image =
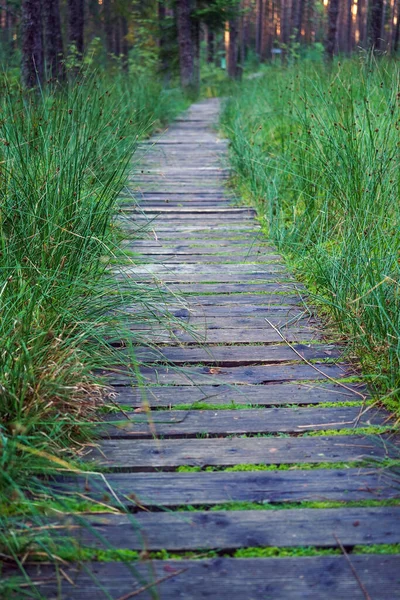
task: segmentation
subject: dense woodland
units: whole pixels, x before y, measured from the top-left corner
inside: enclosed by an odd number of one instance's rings
[[[304,55],[319,57],[324,49],[328,60],[336,54],[348,55],[361,49],[373,48],[382,53],[395,54],[399,49],[400,0],[163,0],[147,2],[120,0],[6,0],[0,6],[1,22],[1,52],[3,64],[22,65],[22,77],[26,86],[31,87],[38,81],[57,78],[61,82],[65,76],[66,67],[77,65],[84,55],[95,63],[134,70],[151,69],[160,71],[167,82],[176,72],[180,63],[182,85],[196,89],[199,83],[199,68],[200,48],[204,48],[204,54],[208,63],[227,69],[232,78],[240,77],[245,63],[280,59],[284,62]]]

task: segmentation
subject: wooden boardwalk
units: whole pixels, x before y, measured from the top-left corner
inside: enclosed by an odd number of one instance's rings
[[[194,104],[165,134],[143,145],[141,172],[132,174],[130,186],[140,198],[141,212],[125,196],[124,209],[129,229],[150,218],[155,232],[129,248],[144,253],[147,262],[139,268],[125,267],[144,282],[157,281],[185,299],[173,298],[168,308],[175,312],[176,325],[169,329],[150,325],[146,333],[157,345],[157,349],[137,348],[137,354],[147,365],[142,371],[145,388],[133,387],[127,374],[115,372],[110,376],[122,411],[104,422],[102,442],[89,453],[88,462],[110,469],[106,476],[64,480],[59,485],[115,506],[127,506],[132,514],[117,513],[86,516],[91,526],[79,527],[76,534],[81,544],[107,550],[115,548],[141,552],[141,560],[127,564],[115,561],[90,563],[68,570],[68,580],[61,576],[61,598],[89,600],[143,598],[179,599],[282,600],[318,599],[393,600],[400,597],[400,555],[364,552],[371,545],[400,544],[400,507],[393,502],[400,494],[386,472],[370,465],[386,458],[395,441],[387,435],[365,436],[365,428],[387,425],[387,413],[366,404],[363,385],[341,381],[354,373],[341,359],[341,348],[326,340],[317,320],[304,303],[304,289],[291,275],[276,250],[263,239],[253,209],[232,204],[232,196],[225,186],[227,141],[219,139],[213,127],[220,107],[215,99]],[[56,597],[51,583],[41,586],[46,597]],[[151,415],[143,411],[144,400],[151,408]],[[39,574],[46,578],[46,566]]]

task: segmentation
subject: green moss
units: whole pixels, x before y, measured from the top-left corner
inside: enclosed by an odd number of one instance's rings
[[[197,472],[204,471],[209,472],[222,471],[229,472],[276,471],[299,470],[330,469],[345,469],[366,466],[366,462],[360,461],[353,461],[351,462],[332,462],[304,463],[264,464],[239,464],[232,466],[224,467],[210,466],[206,467],[194,466],[181,466],[177,468],[177,472]],[[382,460],[381,466],[386,463]]]
[[[329,556],[342,554],[341,553],[340,549],[336,549],[330,548],[326,549],[311,547],[288,548],[272,547],[256,548],[258,547],[250,547],[236,550],[233,555],[236,558],[275,558],[294,557],[317,556]]]
[[[331,436],[344,436],[357,434],[358,435],[381,435],[387,433],[392,432],[395,426],[370,426],[368,427],[360,427],[347,429],[329,430],[323,430],[313,431],[302,434],[302,437]]]
[[[369,546],[363,545],[355,545],[351,553],[356,554],[400,554],[400,544],[374,544]]]

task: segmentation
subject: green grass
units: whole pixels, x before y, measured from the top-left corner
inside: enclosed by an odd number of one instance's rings
[[[121,307],[129,303],[142,307],[141,316],[129,315],[130,323],[158,319],[156,305],[166,298],[161,290],[148,284],[137,284],[133,277],[124,279],[119,286],[109,272],[109,266],[120,256],[117,195],[125,183],[126,173],[139,140],[159,128],[186,106],[178,91],[165,91],[155,82],[145,78],[115,77],[112,81],[104,75],[82,73],[79,78],[64,88],[24,94],[16,85],[1,80],[0,160],[2,167],[0,213],[0,254],[1,258],[0,309],[2,317],[0,324],[0,512],[6,516],[0,519],[0,551],[18,562],[19,550],[9,545],[5,532],[9,526],[6,509],[12,501],[20,510],[20,518],[32,511],[31,495],[32,473],[44,474],[58,470],[78,471],[82,445],[92,434],[92,424],[107,395],[107,389],[96,371],[117,363],[127,363],[133,378],[138,379],[138,364],[132,348],[142,342],[139,332],[130,331]],[[109,343],[124,338],[124,352]],[[42,546],[43,553],[51,557],[51,547]],[[168,325],[168,315],[163,315],[163,326]]]
[[[383,59],[377,64],[370,56],[346,61],[330,70],[318,65],[305,62],[286,69],[272,66],[265,69],[265,76],[239,87],[226,104],[222,125],[231,142],[231,159],[236,187],[244,199],[257,207],[263,229],[290,261],[298,277],[307,283],[314,299],[324,306],[357,355],[364,372],[373,375],[373,384],[385,398],[389,408],[398,412],[400,392],[400,269],[399,256],[400,234],[400,206],[398,200],[400,187],[399,156],[399,68],[396,62]]]

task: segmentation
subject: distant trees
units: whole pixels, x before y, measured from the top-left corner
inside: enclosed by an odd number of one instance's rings
[[[36,86],[38,82],[42,82],[44,74],[44,63],[43,40],[42,25],[41,4],[41,0],[23,0],[22,6],[21,25],[22,47],[22,61],[21,70],[22,80],[25,86],[29,88]]]
[[[59,0],[42,0],[42,12],[44,33],[45,45],[45,59],[47,75],[50,79],[54,79],[63,80],[65,77],[64,56],[63,41],[61,28],[61,24]]]
[[[65,60],[72,55],[73,72],[77,73],[79,60],[88,48],[95,49],[97,60],[106,63],[108,67],[126,69],[154,68],[167,83],[178,72],[183,88],[196,92],[199,84],[199,59],[201,52],[208,63],[223,66],[225,61],[228,74],[233,78],[240,77],[244,60],[249,57],[261,62],[281,56],[284,62],[295,59],[311,49],[319,53],[324,46],[327,59],[332,60],[335,54],[349,54],[361,48],[372,48],[379,53],[395,53],[399,51],[400,37],[400,0],[148,0],[144,1],[134,0],[3,0],[0,6],[0,50],[3,63],[14,56],[16,47],[20,46],[22,53],[22,78],[25,85],[31,87],[48,79],[62,81],[66,77]]]

